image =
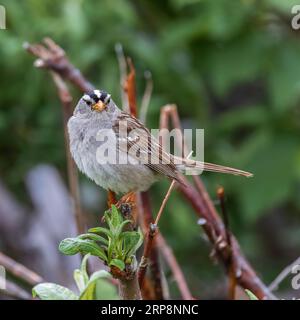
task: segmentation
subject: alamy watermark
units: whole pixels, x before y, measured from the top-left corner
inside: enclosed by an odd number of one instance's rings
[[[292,15],[295,15],[292,17],[291,24],[292,28],[295,30],[299,30],[300,28],[300,4],[298,5],[294,5],[291,10]]]
[[[137,165],[141,164],[150,166],[157,165],[174,165],[187,175],[197,175],[202,173],[204,168],[204,129],[185,129],[182,134],[181,129],[175,129],[171,130],[165,129],[152,129],[151,132],[142,128],[138,128],[129,130],[127,121],[120,121],[118,125],[118,131],[111,129],[102,129],[98,131],[95,138],[96,150],[96,159],[98,163],[102,165],[111,164],[126,164]]]
[[[292,267],[291,272],[293,274],[295,274],[292,279],[291,281],[291,285],[294,290],[299,290],[300,288],[300,265],[298,264],[297,264]]]
[[[5,290],[6,288],[6,272],[4,267],[0,265],[0,290]]]
[[[0,5],[0,29],[6,29],[6,11],[4,6]]]

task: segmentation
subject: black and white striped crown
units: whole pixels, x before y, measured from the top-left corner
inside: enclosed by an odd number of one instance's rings
[[[104,91],[100,90],[94,90],[90,92],[85,94],[82,99],[89,105],[94,104],[95,104],[100,101],[101,101],[105,104],[109,103],[111,95]]]

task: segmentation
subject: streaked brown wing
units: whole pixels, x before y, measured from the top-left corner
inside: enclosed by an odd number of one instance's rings
[[[173,156],[164,151],[161,145],[157,139],[151,135],[150,131],[136,118],[126,113],[122,112],[114,124],[113,129],[119,139],[118,144],[119,149],[124,152],[129,152],[130,155],[156,172],[162,175],[181,182],[178,176],[178,171],[173,161]],[[128,135],[126,139],[124,133]]]

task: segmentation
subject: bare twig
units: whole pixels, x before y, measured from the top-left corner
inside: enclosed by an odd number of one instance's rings
[[[164,293],[162,283],[162,278],[160,265],[159,260],[159,256],[157,244],[155,239],[154,239],[151,250],[149,258],[149,266],[151,274],[151,279],[154,285],[154,289],[155,299],[160,300],[164,299]],[[152,223],[153,219],[151,205],[150,201],[149,192],[142,192],[140,195],[140,201],[137,203],[141,204],[141,208],[139,208],[139,213],[142,219],[141,223],[144,235],[146,235],[148,231],[148,226]],[[145,295],[146,286],[147,282],[149,285],[150,281],[143,280],[143,286],[141,286],[142,294]]]
[[[63,113],[63,121],[64,131],[65,145],[67,164],[68,178],[70,191],[72,198],[74,202],[74,210],[75,218],[77,229],[78,234],[81,234],[85,232],[85,221],[83,213],[81,209],[79,189],[78,178],[78,171],[75,164],[70,152],[69,140],[69,136],[67,130],[67,124],[68,120],[72,114],[72,98],[66,85],[62,78],[57,73],[51,72],[53,80],[56,86],[60,100],[61,100]]]
[[[131,59],[129,58],[128,57],[127,61],[129,68],[130,71],[125,81],[124,90],[127,93],[129,106],[130,114],[136,117],[137,117],[137,104],[136,93],[135,74],[135,69]]]
[[[141,292],[143,300],[157,300],[157,297],[155,292],[154,285],[152,282],[152,281],[153,280],[148,277],[147,277],[144,279],[143,286],[141,289]],[[163,300],[163,298],[159,299],[162,300]]]
[[[219,258],[223,263],[225,267],[227,266],[228,254],[228,247],[225,241],[221,240],[225,238],[224,231],[224,226],[222,221],[219,217],[216,219],[212,216],[212,212],[208,211],[206,206],[204,205],[203,200],[199,195],[198,191],[185,180],[185,185],[179,185],[179,189],[183,195],[189,202],[194,209],[196,213],[200,218],[204,218],[205,223],[202,226],[209,239],[214,246],[217,254]],[[235,271],[237,280],[240,286],[251,291],[260,299],[276,299],[258,277],[249,263],[241,252],[237,241],[233,235],[232,237],[232,242],[233,258],[235,261],[236,269]]]
[[[28,43],[24,43],[23,48],[38,58],[34,63],[35,67],[48,69],[54,71],[64,79],[68,80],[76,86],[83,92],[88,92],[93,90],[94,86],[85,79],[81,73],[75,66],[70,63],[63,49],[59,46],[50,38],[44,38],[44,45],[40,44],[36,44],[32,45]]]
[[[121,97],[122,103],[122,108],[125,112],[129,113],[128,98],[127,94],[125,93],[124,88],[127,76],[127,65],[126,60],[123,49],[122,45],[119,43],[118,42],[115,46],[115,50],[119,66],[120,76]]]
[[[166,194],[160,207],[159,211],[155,220],[154,225],[156,225],[157,226],[160,219],[163,211],[169,198],[174,187],[176,182],[174,179],[171,183],[169,188]]]
[[[159,249],[170,268],[172,272],[175,281],[184,300],[189,300],[193,298],[188,287],[183,273],[174,255],[172,249],[168,245],[165,240],[162,234],[158,230],[158,233],[153,240],[154,240],[149,246],[147,250],[151,251],[149,260],[151,261],[149,264],[150,270],[157,260],[152,257],[153,252]],[[142,226],[144,234],[148,234],[146,233],[149,232],[148,227],[152,220],[152,216],[151,212],[149,196],[147,192],[142,193],[143,212],[144,222]],[[162,291],[162,282],[161,275],[159,269],[153,273],[155,277],[159,276],[158,289],[156,287],[155,291],[159,290],[159,292]],[[144,283],[146,283],[145,278]],[[147,270],[143,270],[143,272]],[[144,286],[143,284],[142,290]],[[157,292],[156,297],[157,299]],[[148,217],[148,219],[145,218]]]
[[[142,287],[148,264],[148,260],[151,252],[154,241],[154,238],[157,232],[158,228],[158,223],[161,217],[162,213],[174,187],[176,182],[177,181],[173,180],[163,200],[155,220],[154,223],[150,223],[146,238],[145,243],[143,254],[140,265],[138,275],[140,287]]]
[[[142,288],[147,269],[149,262],[149,257],[153,246],[154,240],[154,236],[156,235],[157,231],[157,226],[151,223],[150,224],[149,229],[146,235],[145,240],[146,238],[145,243],[142,257],[140,263],[138,271],[138,278],[140,287]]]
[[[148,258],[150,258],[152,267],[151,270],[155,285],[155,290],[156,298],[159,299],[163,298],[162,293],[162,287],[160,274],[160,270],[157,251],[153,245],[154,232],[151,237],[152,231],[149,231],[149,240],[146,244],[144,249],[147,253],[147,258],[143,260],[143,256],[141,261],[148,261]],[[129,107],[129,111],[131,115],[137,117],[137,104],[136,91],[135,74],[135,70],[132,61],[128,57],[127,61],[130,71],[125,80],[124,87],[124,91],[127,95]],[[145,265],[145,269],[141,273],[138,269],[138,280],[140,288],[142,288],[142,285],[146,271],[147,263],[140,262]],[[141,203],[135,200],[135,209],[141,213],[143,209],[137,206]],[[144,213],[152,218],[151,211],[148,209],[148,213]],[[122,52],[121,52],[119,64],[123,64],[122,59]],[[120,70],[121,75],[124,71]],[[142,281],[140,280],[142,276]],[[143,194],[146,196],[146,193]],[[147,219],[147,216],[144,217]]]
[[[233,300],[235,299],[235,295],[236,285],[237,284],[235,270],[234,262],[232,254],[232,248],[231,235],[229,227],[229,217],[226,209],[225,200],[225,192],[223,187],[219,187],[217,191],[217,195],[219,199],[220,203],[221,211],[223,218],[225,228],[226,240],[228,248],[228,260],[227,265],[228,263],[227,271],[228,269],[229,287],[229,299]]]
[[[220,218],[203,184],[200,179],[193,180],[197,182],[197,190],[192,186],[184,176],[182,176],[183,184],[178,185],[179,190],[192,206],[199,217],[204,219],[205,223],[202,226],[212,244],[215,248],[217,255],[224,265],[228,273],[228,255],[230,255],[226,241],[226,232],[224,224]],[[232,245],[232,256],[234,260],[235,270],[235,275],[238,282],[244,289],[248,289],[256,295],[260,299],[276,299],[268,289],[257,276],[253,269],[241,252],[237,241],[234,236],[231,237]],[[173,122],[173,127],[180,129],[181,127],[179,117],[177,113],[177,109],[175,105],[168,105],[162,109],[162,114],[165,114],[160,124],[168,125],[168,121],[166,119],[172,114],[171,118]]]
[[[109,190],[108,191],[108,196],[107,203],[109,208],[113,205],[117,203],[116,195],[113,191]]]
[[[6,286],[5,290],[1,290],[1,292],[0,293],[13,298],[21,300],[31,300],[33,299],[31,294],[22,288],[18,285],[14,283],[9,280],[6,280]]]
[[[33,286],[44,281],[43,278],[33,271],[29,269],[23,265],[17,262],[11,258],[1,252],[0,253],[0,264],[4,267],[6,271],[10,272],[15,277],[24,281],[30,285]]]
[[[167,262],[173,274],[175,280],[177,284],[182,297],[185,300],[189,300],[193,299],[193,297],[189,289],[183,273],[175,257],[171,248],[170,248],[161,234],[162,233],[158,233],[156,239],[158,243],[158,247],[159,247],[162,253],[164,258]]]
[[[279,274],[272,282],[269,286],[269,290],[272,291],[273,291],[277,290],[281,282],[288,276],[289,276],[292,270],[295,265],[300,265],[300,257],[297,258],[297,259],[282,270]]]
[[[220,202],[221,211],[223,218],[225,229],[226,236],[226,240],[227,244],[231,247],[231,236],[229,226],[229,217],[226,209],[225,202],[225,192],[223,187],[219,187],[217,190],[217,195]]]
[[[144,94],[142,99],[140,111],[140,115],[139,117],[142,123],[146,124],[147,114],[151,97],[153,89],[153,84],[152,75],[150,71],[146,71],[145,74],[146,85]]]
[[[80,202],[78,179],[78,171],[70,153],[69,142],[69,138],[67,130],[67,122],[73,111],[72,101],[72,97],[63,79],[64,78],[69,80],[83,91],[90,91],[93,87],[81,74],[79,70],[74,67],[68,60],[63,49],[57,45],[54,41],[46,37],[44,40],[45,45],[36,44],[36,45],[25,44],[24,46],[27,51],[38,57],[34,64],[37,67],[50,69],[52,78],[56,86],[62,106],[65,143],[66,154],[69,186],[71,195],[74,202],[74,211],[77,229],[78,233],[80,234],[85,232],[85,228],[84,217],[82,213]]]

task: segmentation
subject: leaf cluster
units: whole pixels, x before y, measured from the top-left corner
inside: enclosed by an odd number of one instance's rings
[[[85,254],[90,254],[98,257],[106,264],[110,267],[114,266],[123,271],[126,265],[132,265],[134,270],[136,267],[135,253],[141,245],[143,241],[143,237],[141,231],[124,231],[125,226],[132,222],[124,219],[118,209],[114,205],[110,210],[106,211],[104,215],[106,223],[108,227],[97,227],[89,229],[89,233],[82,234],[74,238],[67,238],[62,241],[59,246],[59,250],[64,254],[69,255],[73,255],[78,253]]]

